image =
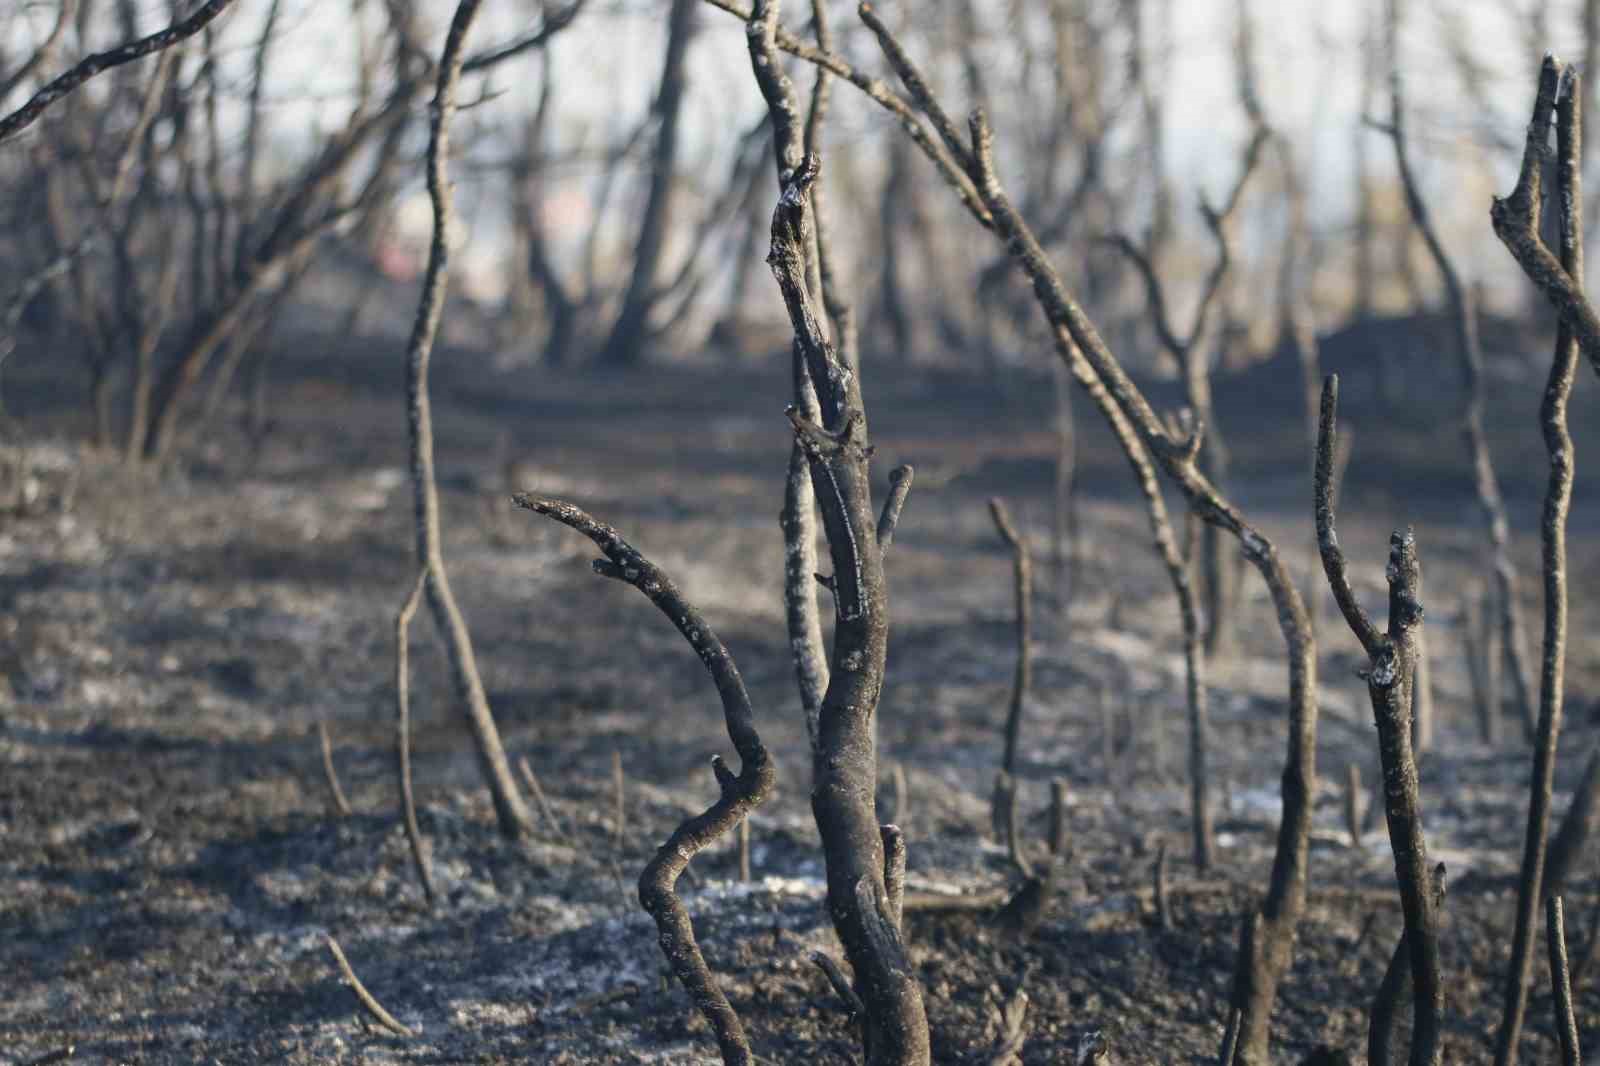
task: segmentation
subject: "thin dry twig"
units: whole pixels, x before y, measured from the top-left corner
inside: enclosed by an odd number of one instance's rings
[[[323,769],[336,813],[343,817],[351,816],[352,811],[341,785],[333,759],[331,743],[325,720],[319,717],[317,724]]]
[[[877,539],[880,552],[886,553],[894,537],[901,513],[912,486],[915,470],[910,464],[903,464],[890,471],[890,490],[884,501],[877,527]]]
[[[1172,929],[1174,925],[1167,889],[1167,843],[1163,839],[1158,845],[1156,857],[1152,867],[1152,889],[1159,929],[1164,932]]]
[[[416,1033],[392,1016],[367,989],[355,974],[341,947],[331,934],[325,934],[325,941],[346,981],[357,997],[361,1005],[378,1024],[395,1035],[411,1037]]]
[[[438,899],[426,846],[416,817],[410,753],[409,652],[409,626],[420,604],[426,578],[426,570],[419,572],[406,599],[396,616],[396,685],[397,773],[399,778],[403,821],[413,861],[427,901],[432,904]]]
[[[995,527],[1012,552],[1013,562],[1016,662],[1007,715],[1004,726],[1002,768],[1009,776],[1016,773],[1017,754],[1023,710],[1028,696],[1032,670],[1031,649],[1031,631],[1032,567],[1027,543],[1017,529],[1003,500],[998,497],[991,497],[988,504]]]
[[[568,840],[567,836],[545,794],[539,781],[525,755],[518,760],[518,770],[540,810],[542,816],[553,834],[560,840]]]
[[[1551,125],[1566,67],[1552,55],[1546,55],[1542,67],[1517,182],[1509,196],[1494,199],[1491,208],[1492,227],[1533,284],[1541,290],[1575,337],[1596,371],[1600,375],[1600,317],[1588,301],[1581,283],[1571,276],[1540,236],[1543,167]]]
[[[1579,1035],[1573,1005],[1573,995],[1566,947],[1562,898],[1557,894],[1546,899],[1546,926],[1548,955],[1558,1037],[1561,1045],[1563,1066],[1581,1066]]]

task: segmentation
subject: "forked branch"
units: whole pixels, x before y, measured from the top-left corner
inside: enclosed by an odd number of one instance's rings
[[[1377,727],[1384,780],[1385,812],[1405,919],[1405,945],[1413,991],[1413,1031],[1409,1062],[1414,1066],[1435,1066],[1440,1060],[1439,1041],[1443,994],[1439,971],[1435,901],[1421,821],[1417,769],[1412,745],[1411,712],[1417,653],[1417,634],[1425,612],[1418,599],[1421,571],[1411,530],[1392,533],[1386,574],[1390,590],[1388,631],[1381,634],[1353,599],[1335,532],[1330,486],[1337,412],[1338,377],[1331,374],[1324,382],[1320,415],[1315,493],[1317,531],[1325,570],[1345,617],[1370,658],[1364,673]]]
[[[0,145],[35,122],[50,106],[102,72],[163,50],[199,32],[225,11],[235,0],[207,0],[190,15],[157,32],[85,58],[42,88],[16,111],[0,119]]]
[[[624,540],[618,531],[569,503],[532,494],[519,494],[513,499],[520,506],[553,519],[587,536],[606,557],[592,562],[595,572],[636,587],[672,622],[701,659],[721,698],[727,732],[742,763],[736,776],[716,754],[711,763],[721,794],[709,808],[679,825],[646,866],[639,879],[639,902],[657,923],[659,942],[670,965],[714,1030],[726,1066],[750,1066],[755,1060],[738,1016],[716,982],[698,946],[688,911],[675,892],[675,883],[693,857],[735,827],[770,794],[776,779],[775,768],[757,732],[752,704],[735,661],[716,633],[668,576]]]
[[[1600,317],[1587,299],[1580,281],[1572,276],[1540,237],[1542,169],[1563,77],[1574,77],[1554,55],[1546,55],[1542,65],[1517,183],[1509,196],[1494,199],[1490,215],[1494,230],[1533,284],[1540,289],[1576,338],[1596,373],[1600,375]]]

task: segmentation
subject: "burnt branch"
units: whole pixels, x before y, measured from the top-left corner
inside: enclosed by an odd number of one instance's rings
[[[355,974],[342,949],[332,935],[325,934],[325,941],[345,980],[351,988],[361,1005],[378,1024],[395,1035],[406,1037],[415,1036],[414,1032],[391,1015],[366,988]]]
[[[1021,723],[1031,679],[1031,563],[1027,544],[1016,528],[1004,503],[999,497],[991,497],[988,506],[997,531],[1012,551],[1013,565],[1015,624],[1017,657],[1007,716],[1004,729],[1003,770],[1010,775],[1015,775]]]
[[[1551,54],[1543,62],[1517,183],[1508,197],[1493,199],[1490,218],[1495,232],[1536,287],[1540,289],[1577,340],[1596,373],[1600,375],[1600,318],[1586,297],[1581,282],[1572,277],[1540,237],[1542,173],[1552,123],[1566,67]]]
[[[198,33],[231,6],[234,0],[207,0],[191,14],[160,31],[84,58],[68,71],[47,84],[17,110],[0,119],[0,143],[7,141],[35,122],[50,106],[102,72],[166,49]]]
[[[897,825],[887,824],[879,827],[885,855],[885,868],[884,875],[889,917],[897,930],[902,930],[906,872],[907,850],[903,830]]]
[[[449,262],[449,234],[454,202],[448,177],[449,123],[455,111],[463,48],[482,0],[460,0],[448,31],[439,66],[434,98],[430,111],[430,136],[427,154],[427,184],[433,211],[433,233],[422,291],[407,348],[407,400],[416,551],[425,577],[425,592],[436,626],[445,642],[457,696],[472,730],[482,771],[491,792],[501,833],[514,839],[528,831],[532,820],[519,792],[506,757],[480,675],[467,623],[453,595],[444,563],[428,380],[432,353],[445,302]]]
[[[399,779],[403,821],[413,861],[427,901],[431,904],[437,901],[437,897],[426,847],[416,818],[410,754],[409,669],[409,632],[410,624],[420,604],[426,580],[426,571],[418,574],[407,597],[397,615],[395,625],[396,641],[397,772]]]
[[[970,212],[987,228],[988,213],[963,165],[953,158],[940,140],[929,132],[911,104],[895,92],[883,80],[861,73],[840,56],[823,51],[777,25],[774,14],[772,36],[774,46],[849,82],[896,117],[907,134],[934,164],[941,178],[949,184]],[[706,0],[713,5],[754,26],[760,16],[760,6],[755,12],[731,0]]]
[[[1409,1061],[1414,1066],[1433,1066],[1440,1061],[1439,1038],[1444,995],[1439,972],[1436,910],[1422,825],[1417,770],[1412,744],[1411,713],[1417,651],[1417,634],[1425,613],[1418,598],[1421,571],[1412,532],[1392,533],[1386,574],[1390,589],[1388,629],[1381,634],[1355,603],[1345,578],[1345,564],[1333,532],[1334,518],[1328,487],[1337,411],[1338,376],[1330,375],[1324,382],[1317,456],[1316,503],[1318,534],[1325,569],[1348,622],[1370,658],[1364,673],[1379,735],[1379,751],[1384,774],[1385,812],[1405,921],[1405,942],[1413,994],[1413,1034]]]
[[[1384,974],[1369,1014],[1368,1051],[1368,1066],[1388,1066],[1392,1061],[1394,1044],[1398,1033],[1401,1008],[1411,989],[1412,956],[1407,935],[1403,930]],[[1436,912],[1443,907],[1446,872],[1444,864],[1440,863],[1432,870],[1431,895]]]
[[[821,420],[814,433],[796,418],[796,440],[804,451],[833,566],[836,620],[830,678],[820,711],[813,762],[812,807],[824,845],[830,914],[853,970],[866,1012],[866,1053],[869,1066],[891,1063],[926,1064],[930,1057],[928,1028],[919,985],[888,909],[882,841],[875,809],[876,763],[875,718],[883,683],[889,621],[888,596],[872,507],[865,417],[859,375],[841,360],[824,335],[806,276],[807,190],[821,167],[817,157],[808,155],[787,184],[774,211],[768,261],[783,297],[797,344],[816,389]]]
[[[859,362],[857,325],[854,308],[845,297],[844,288],[828,236],[827,215],[824,205],[824,183],[819,180],[812,185],[811,202],[814,222],[812,255],[814,272],[814,291],[820,294],[831,324],[833,339],[846,365],[857,366]],[[804,152],[822,155],[822,141],[831,93],[830,74],[825,68],[817,67],[815,73],[811,101],[804,132]],[[811,0],[812,18],[818,47],[826,54],[834,51],[833,34],[825,0]]]
[[[536,775],[533,771],[526,757],[520,757],[517,764],[518,770],[525,784],[533,796],[542,816],[553,834],[560,840],[564,841],[568,839],[557,818]]]
[[[890,492],[884,501],[877,525],[877,539],[880,552],[886,553],[892,541],[899,522],[900,515],[911,489],[915,471],[911,465],[905,464],[893,469],[890,473]]]
[[[1167,891],[1167,842],[1163,840],[1158,843],[1157,854],[1152,867],[1152,892],[1159,930],[1168,931],[1175,927]]]
[[[813,951],[810,956],[811,961],[822,971],[829,985],[844,1005],[848,1019],[855,1024],[859,1032],[865,1020],[865,1009],[852,987],[849,980],[832,957],[821,951]]]
[[[1579,362],[1579,343],[1574,331],[1564,319],[1560,325],[1540,413],[1541,429],[1550,460],[1540,529],[1545,608],[1540,693],[1529,801],[1504,1014],[1496,1043],[1496,1065],[1502,1066],[1515,1061],[1531,971],[1539,900],[1547,893],[1544,883],[1554,771],[1562,721],[1568,620],[1566,527],[1573,489],[1574,449],[1567,423],[1567,409]],[[1580,130],[1582,97],[1576,72],[1567,70],[1561,78],[1564,91],[1556,107],[1557,175],[1562,270],[1578,285],[1584,284]]]
[[[1461,369],[1464,400],[1461,416],[1463,437],[1472,467],[1477,498],[1484,525],[1492,569],[1499,592],[1504,649],[1525,730],[1531,738],[1535,727],[1534,698],[1525,656],[1517,592],[1517,574],[1511,552],[1508,517],[1489,448],[1484,421],[1485,399],[1481,342],[1478,331],[1477,313],[1455,264],[1445,248],[1422,195],[1420,183],[1413,170],[1407,139],[1401,74],[1397,53],[1402,0],[1388,0],[1387,29],[1389,45],[1391,118],[1384,131],[1391,140],[1409,214],[1443,280],[1454,348]]]
[[[1347,622],[1369,657],[1375,657],[1382,648],[1384,637],[1357,601],[1346,572],[1346,563],[1338,542],[1335,526],[1336,455],[1340,441],[1337,423],[1338,375],[1331,375],[1324,379],[1321,395],[1319,431],[1316,443],[1316,464],[1314,478],[1314,511],[1318,545],[1323,567],[1337,603]]]
[[[1563,902],[1559,894],[1546,898],[1546,922],[1547,946],[1557,1031],[1561,1047],[1563,1066],[1581,1066],[1579,1035],[1573,1005],[1573,997],[1564,928]]]
[[[593,562],[595,572],[636,587],[672,622],[701,660],[721,698],[727,732],[742,765],[735,775],[717,754],[711,761],[721,795],[708,809],[680,824],[656,852],[639,877],[639,902],[657,923],[660,945],[670,965],[714,1030],[725,1064],[747,1066],[755,1061],[737,1015],[716,982],[698,946],[688,911],[675,892],[675,883],[693,857],[732,829],[769,795],[776,781],[776,771],[756,729],[753,707],[735,661],[713,629],[665,573],[639,553],[614,529],[567,502],[531,494],[514,496],[517,505],[554,519],[591,539],[606,557]]]

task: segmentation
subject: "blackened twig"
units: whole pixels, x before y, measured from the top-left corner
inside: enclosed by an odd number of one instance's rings
[[[997,774],[994,792],[994,814],[1003,833],[1009,859],[1018,872],[1025,877],[1033,877],[1034,871],[1023,843],[1017,800],[1017,789],[1015,780],[1011,774],[1003,770]]]
[[[47,108],[102,72],[165,49],[199,32],[227,9],[234,0],[207,0],[191,14],[160,31],[85,58],[46,85],[16,111],[0,119],[0,143],[7,141],[37,120]]]
[[[1066,854],[1067,848],[1067,783],[1065,778],[1058,777],[1050,782],[1050,855],[1059,856]]]
[[[1027,544],[1015,526],[1003,501],[998,496],[989,499],[989,510],[997,531],[1011,549],[1013,558],[1015,637],[1017,646],[1015,671],[1003,736],[1004,740],[1002,767],[1006,773],[1015,775],[1021,721],[1031,679],[1031,562]]]
[[[420,604],[426,579],[426,570],[418,573],[408,596],[397,615],[396,624],[397,764],[402,804],[402,816],[414,864],[428,902],[434,903],[437,897],[426,847],[416,818],[410,754],[409,669],[409,626]]]
[[[886,552],[891,543],[897,527],[901,512],[911,489],[915,471],[911,465],[905,464],[893,469],[890,473],[890,490],[884,502],[877,526],[877,538],[880,552]]]
[[[1157,853],[1152,869],[1152,891],[1159,928],[1163,931],[1171,930],[1174,926],[1167,890],[1167,842],[1163,840],[1158,843]]]
[[[786,186],[774,212],[768,263],[781,291],[795,338],[817,390],[825,442],[797,425],[796,438],[805,450],[833,566],[836,616],[831,674],[819,716],[818,745],[813,753],[812,808],[824,846],[830,916],[854,972],[867,1012],[866,1026],[872,1061],[926,1063],[930,1055],[926,1010],[902,940],[887,916],[879,819],[875,812],[877,707],[883,687],[889,625],[888,588],[876,540],[860,374],[841,362],[821,330],[818,310],[806,284],[807,188],[822,164],[809,155]]]
[[[776,770],[758,733],[749,696],[732,655],[695,606],[689,603],[671,579],[621,537],[620,533],[570,503],[531,494],[515,496],[518,505],[551,518],[587,536],[607,558],[593,561],[596,573],[637,587],[676,627],[697,654],[714,683],[722,702],[726,729],[742,764],[737,776],[715,755],[711,764],[720,787],[720,797],[708,809],[680,824],[647,864],[639,879],[639,901],[657,923],[660,945],[673,970],[713,1028],[726,1066],[752,1066],[753,1054],[738,1017],[715,980],[699,948],[687,908],[675,893],[675,883],[694,856],[732,829],[770,794],[776,779]]]
[[[1581,283],[1572,277],[1540,237],[1542,169],[1547,152],[1547,143],[1565,68],[1553,55],[1547,55],[1543,62],[1517,183],[1508,197],[1494,199],[1491,209],[1492,227],[1534,285],[1541,290],[1574,335],[1596,371],[1600,375],[1600,319],[1586,297]]]
[[[534,798],[542,816],[552,832],[558,839],[566,840],[567,836],[560,824],[555,813],[546,796],[538,779],[525,756],[519,758],[517,766],[521,776]]]
[[[451,589],[443,553],[439,497],[435,469],[432,409],[428,385],[433,350],[446,300],[454,194],[448,177],[449,127],[455,111],[464,45],[482,0],[460,0],[449,27],[437,71],[434,97],[429,116],[426,182],[433,211],[433,230],[422,290],[406,349],[406,376],[410,474],[413,492],[414,535],[419,564],[426,576],[425,592],[437,629],[445,644],[458,703],[464,710],[502,834],[514,840],[528,831],[532,818],[518,790],[490,707],[472,643],[470,630]]]
[[[811,961],[823,972],[830,986],[843,1002],[852,1021],[859,1021],[864,1015],[864,1009],[849,980],[832,957],[821,951],[813,951],[810,956]]]
[[[903,830],[897,825],[887,824],[879,827],[885,858],[885,869],[884,873],[887,910],[891,921],[895,928],[903,932],[903,921],[907,852]]]

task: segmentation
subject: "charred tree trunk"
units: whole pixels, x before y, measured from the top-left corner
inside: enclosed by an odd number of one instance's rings
[[[819,399],[822,423],[810,423],[794,411],[796,437],[804,448],[833,563],[835,626],[830,679],[820,712],[813,770],[812,803],[826,858],[829,910],[855,974],[857,991],[866,1010],[866,1049],[868,1066],[926,1066],[930,1061],[929,1033],[920,989],[893,919],[885,879],[885,855],[875,810],[876,762],[876,711],[882,688],[888,633],[888,593],[871,505],[866,428],[858,375],[845,369],[819,330],[820,316],[807,288],[805,260],[807,213],[806,190],[819,165],[813,155],[788,184],[774,217],[772,250],[769,255]],[[768,15],[775,30],[775,4]]]

